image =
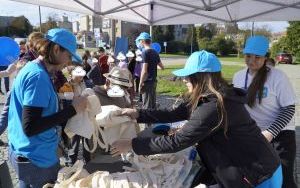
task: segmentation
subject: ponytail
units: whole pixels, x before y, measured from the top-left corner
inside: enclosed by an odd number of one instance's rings
[[[264,85],[267,79],[268,73],[270,69],[266,64],[266,61],[263,66],[263,67],[260,68],[253,79],[253,80],[248,89],[248,94],[247,98],[248,100],[248,104],[251,108],[255,106],[256,104],[256,99],[258,96],[259,102],[260,105],[263,97],[263,95]]]

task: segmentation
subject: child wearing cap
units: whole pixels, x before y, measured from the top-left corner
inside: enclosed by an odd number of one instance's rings
[[[103,74],[106,78],[106,84],[102,86],[95,86],[93,89],[101,102],[101,105],[114,105],[118,106],[122,108],[126,108],[133,107],[133,103],[132,98],[130,95],[130,88],[133,87],[132,79],[132,75],[131,74],[127,69],[123,69],[118,67],[114,67],[109,73]],[[110,96],[109,94],[109,90],[113,88],[114,86],[118,86],[121,90],[120,93],[122,93],[121,96],[116,93],[116,96]]]
[[[268,58],[266,56],[269,46],[269,42],[267,38],[263,36],[254,36],[247,39],[245,47],[243,51],[247,67],[234,75],[233,82],[234,86],[240,88],[247,90],[248,94],[248,100],[246,108],[261,130],[261,132],[272,145],[281,159],[283,174],[283,187],[293,188],[297,188],[294,178],[294,164],[296,152],[295,129],[295,122],[293,118],[295,112],[296,96],[292,86],[287,76],[282,71],[271,66],[267,66],[267,62]]]
[[[70,105],[71,105],[74,97],[78,97],[81,96],[82,92],[87,88],[84,81],[84,78],[86,74],[85,70],[80,66],[67,66],[63,71],[68,81],[63,86],[59,88],[59,92],[58,94],[62,102],[62,109],[66,108]],[[63,132],[63,139],[64,143],[62,144],[66,147],[65,149],[67,154],[66,157],[66,165],[72,165],[76,162],[78,157],[79,147],[83,142],[83,137],[77,135],[73,136],[70,140]],[[90,153],[86,150],[83,147],[83,158],[87,163],[90,159]]]
[[[19,182],[21,188],[31,187],[35,188],[42,187],[47,183],[54,182],[57,178],[57,174],[60,167],[57,155],[58,143],[59,139],[56,127],[59,126],[77,113],[85,110],[87,105],[87,99],[84,97],[77,97],[73,99],[72,105],[62,110],[59,110],[58,98],[53,84],[51,78],[56,72],[66,66],[73,58],[81,63],[81,58],[76,53],[76,37],[69,31],[64,29],[56,28],[48,31],[44,39],[40,39],[37,43],[37,50],[39,57],[35,60],[27,63],[18,74],[15,80],[11,93],[11,98],[9,106],[8,127],[9,149],[10,161],[18,176]]]
[[[197,176],[196,182],[208,184],[211,180],[225,188],[234,188],[232,187],[245,188],[259,186],[266,181],[275,180],[270,182],[279,181],[279,186],[273,186],[273,188],[279,188],[281,181],[281,168],[279,159],[270,145],[264,138],[256,124],[251,118],[244,105],[246,98],[245,92],[240,89],[233,88],[221,77],[221,64],[214,54],[204,51],[199,51],[193,53],[188,59],[184,68],[173,72],[176,76],[183,77],[188,91],[185,98],[185,102],[181,103],[178,107],[168,110],[149,110],[124,109],[122,114],[127,115],[141,123],[169,123],[187,120],[187,123],[178,131],[171,135],[161,136],[153,138],[139,136],[131,140],[123,139],[113,143],[111,152],[114,156],[126,152],[132,149],[137,155],[150,155],[160,153],[173,153],[197,144],[196,147],[202,163],[207,170]]]
[[[142,32],[138,37],[136,40],[137,44],[139,48],[145,48],[142,52],[142,57],[143,61],[140,80],[139,87],[139,93],[142,94],[143,102],[143,108],[146,109],[155,109],[156,107],[156,97],[157,75],[157,66],[159,66],[163,68],[159,55],[155,50],[151,48],[151,37],[148,33],[144,32]]]

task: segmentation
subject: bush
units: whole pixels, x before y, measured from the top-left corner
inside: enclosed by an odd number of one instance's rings
[[[212,53],[216,54],[218,50],[215,42],[214,42],[208,38],[203,38],[199,40],[198,41],[199,50],[205,50]]]

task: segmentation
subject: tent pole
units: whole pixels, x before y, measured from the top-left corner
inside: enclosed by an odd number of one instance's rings
[[[254,22],[252,22],[251,32],[251,36],[255,35],[254,34]]]
[[[153,31],[153,27],[154,26],[150,25],[150,36],[153,37],[152,35]]]
[[[191,47],[190,45],[191,49],[191,55],[193,52],[193,42],[194,38],[193,40],[194,30],[194,25],[192,25],[192,29],[191,40],[191,45],[190,43]]]
[[[42,32],[42,28],[41,17],[41,10],[40,6],[38,6],[39,8],[39,18],[40,28],[40,32]]]

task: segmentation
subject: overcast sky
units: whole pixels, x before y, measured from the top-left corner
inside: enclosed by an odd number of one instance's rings
[[[7,0],[0,0],[0,16],[18,16],[23,15],[28,18],[31,24],[34,25],[39,25],[39,18],[38,7],[37,5],[33,5],[16,2]],[[64,15],[68,16],[70,21],[75,21],[79,19],[81,15],[76,13],[49,8],[45,7],[41,7],[42,21],[42,22],[46,21],[47,17],[50,15],[55,15],[59,18]],[[287,26],[289,25],[288,22],[256,22],[254,27],[259,27],[265,25],[267,25],[272,31],[273,32],[278,32],[285,31]],[[251,28],[251,23],[247,22],[249,23],[239,23],[240,28]]]

